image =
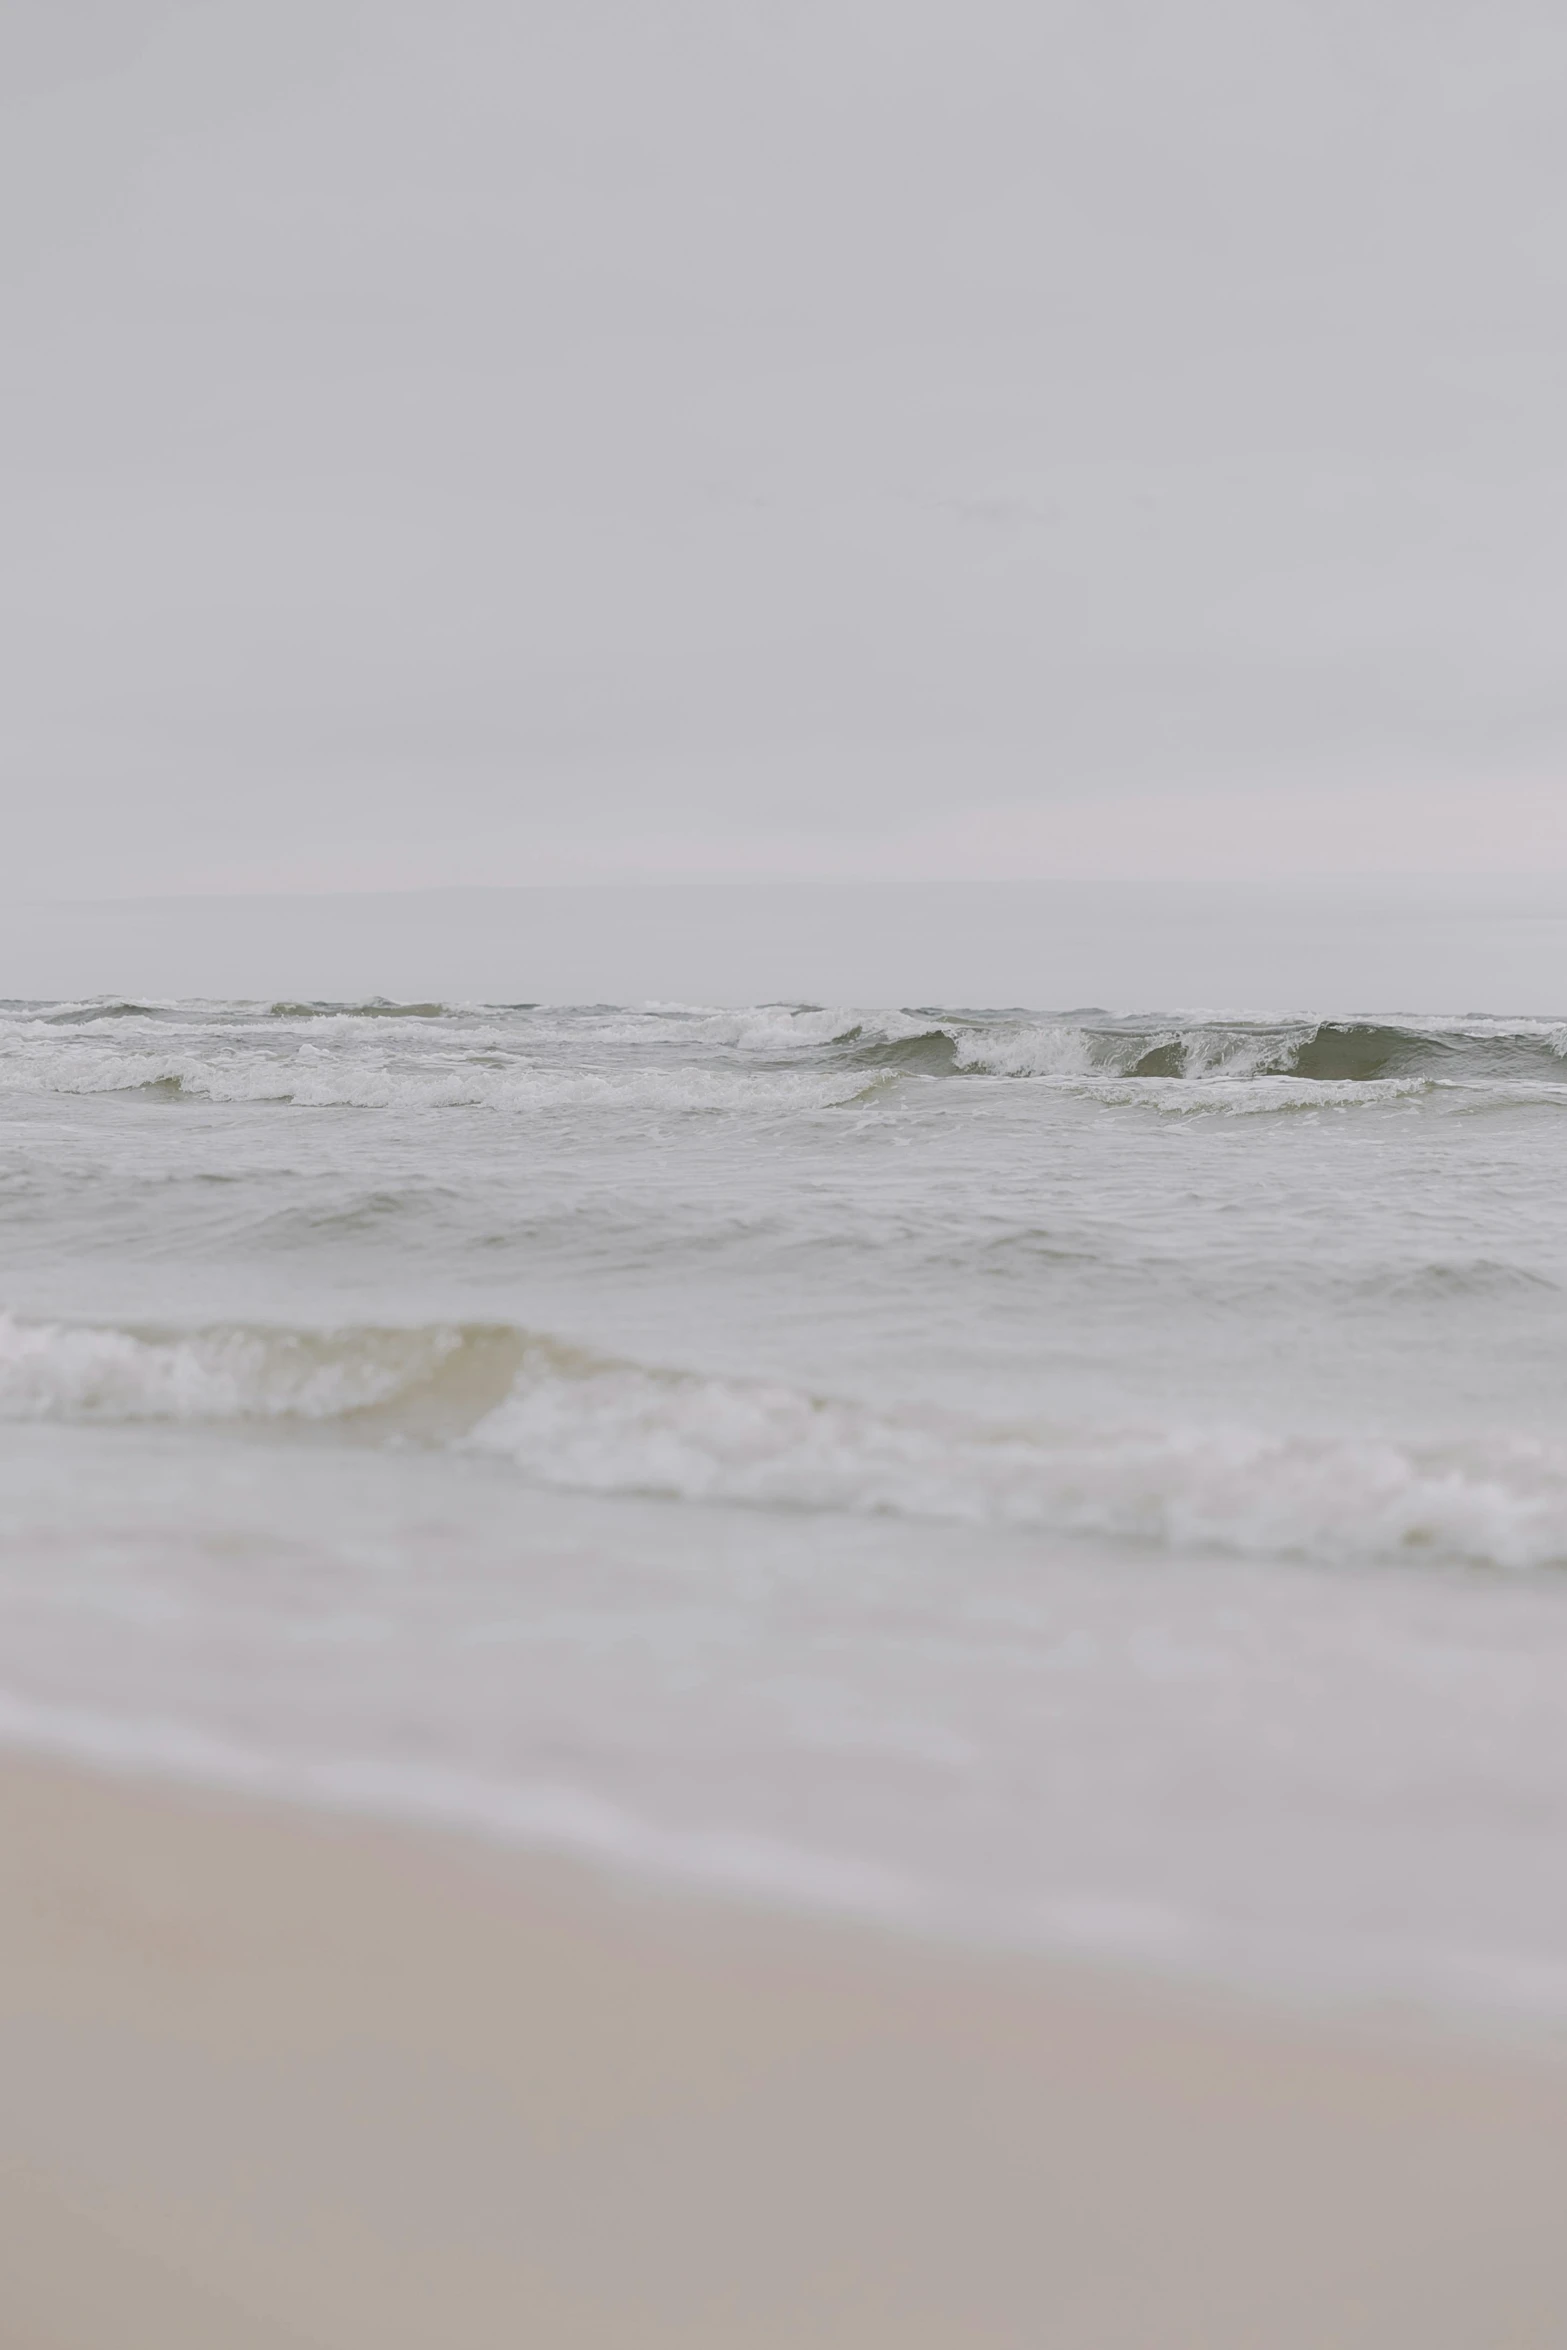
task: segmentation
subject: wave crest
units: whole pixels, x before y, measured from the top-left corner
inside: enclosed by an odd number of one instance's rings
[[[806,1114],[942,1079],[1024,1079],[1113,1106],[1232,1111],[1363,1105],[1443,1087],[1478,1104],[1567,1098],[1567,1025],[1546,1021],[1380,1021],[949,1010],[927,1007],[890,1012],[773,1004],[732,1012],[692,1006],[611,1007],[447,1006],[435,1003],[176,1005],[104,1002],[0,1008],[0,1094],[96,1095],[129,1092],[199,1102],[414,1112],[472,1108],[513,1115],[579,1110]]]
[[[0,1417],[98,1421],[206,1421],[335,1429],[346,1436],[431,1442],[506,1461],[532,1482],[582,1491],[796,1510],[877,1514],[1273,1556],[1355,1561],[1433,1558],[1519,1568],[1567,1562],[1567,1452],[1521,1437],[1496,1436],[1464,1444],[1297,1436],[1236,1427],[1056,1428],[987,1426],[944,1413],[886,1411],[779,1383],[718,1377],[609,1359],[506,1324],[310,1330],[231,1325],[187,1332],[0,1320]]]
[[[311,1423],[374,1421],[378,1430],[440,1437],[461,1434],[508,1393],[524,1353],[523,1335],[506,1326],[353,1327],[327,1331],[230,1324],[185,1332],[148,1327],[33,1323],[0,1314],[0,1418],[97,1421],[297,1421]]]

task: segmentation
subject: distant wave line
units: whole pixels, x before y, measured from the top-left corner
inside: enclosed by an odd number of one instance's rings
[[[143,1005],[111,1003],[13,1006],[0,1015],[0,1093],[78,1095],[126,1093],[223,1104],[378,1110],[486,1109],[503,1112],[640,1108],[663,1112],[809,1112],[847,1107],[926,1080],[1027,1079],[1111,1105],[1260,1111],[1397,1100],[1435,1089],[1469,1090],[1490,1100],[1567,1098],[1567,1024],[1545,1020],[1389,1021],[915,1010],[883,1013],[811,1006],[558,1008],[416,1004]]]

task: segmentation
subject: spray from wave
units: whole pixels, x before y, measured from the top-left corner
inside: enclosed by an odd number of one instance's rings
[[[574,1490],[799,1511],[842,1512],[1135,1540],[1160,1547],[1353,1562],[1423,1558],[1522,1568],[1567,1562],[1567,1453],[1534,1439],[1501,1435],[1454,1444],[1315,1438],[1230,1426],[1067,1428],[990,1426],[935,1412],[893,1412],[772,1382],[714,1377],[606,1358],[505,1324],[310,1330],[231,1325],[190,1332],[1,1319],[0,1417],[122,1422],[171,1421],[309,1427],[350,1437],[435,1443],[508,1463],[534,1483]]]

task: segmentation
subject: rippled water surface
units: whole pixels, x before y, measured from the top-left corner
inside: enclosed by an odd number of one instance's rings
[[[1351,1022],[1011,1011],[81,1003],[0,1006],[0,1466],[4,1719],[15,1736],[439,1817],[651,1867],[1008,1939],[1567,2014],[1567,1322],[1567,1024],[1544,1019]]]

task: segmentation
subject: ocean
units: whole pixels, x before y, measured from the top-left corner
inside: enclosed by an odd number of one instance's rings
[[[1567,1212],[1567,1020],[906,1008],[91,1000],[0,1005],[0,1735],[24,1747],[493,1835],[648,1877],[1000,1945],[1343,1999],[1567,2021]]]

